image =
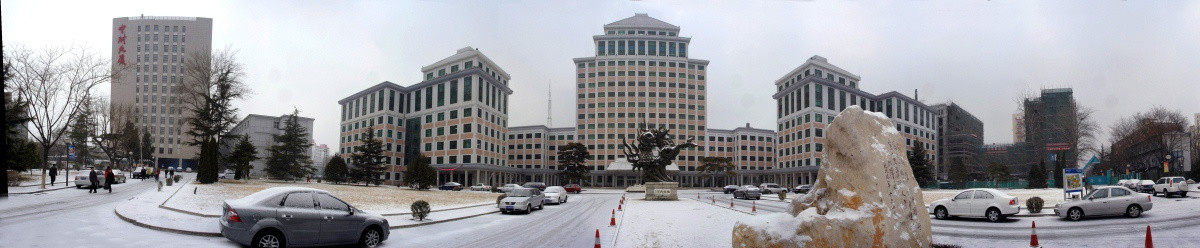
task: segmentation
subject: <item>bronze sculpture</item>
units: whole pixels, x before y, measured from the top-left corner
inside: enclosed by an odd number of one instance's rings
[[[631,145],[622,137],[622,149],[627,159],[635,170],[639,169],[643,170],[643,180],[646,182],[668,182],[672,180],[666,171],[666,166],[670,165],[678,155],[681,149],[696,147],[693,138],[688,138],[684,144],[676,145],[668,130],[664,128],[650,129],[643,123],[643,127],[639,129],[640,133],[636,140],[634,145]]]

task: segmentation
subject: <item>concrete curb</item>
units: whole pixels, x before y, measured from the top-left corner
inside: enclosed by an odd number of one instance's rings
[[[444,211],[461,209],[477,207],[489,205],[494,205],[494,203],[482,203],[484,204],[471,205],[459,207],[443,209],[429,211],[432,213]],[[401,212],[403,213],[399,213],[379,214],[382,216],[391,216],[410,215],[413,213],[411,212]]]
[[[51,191],[59,190],[71,188],[73,187],[69,186],[63,186],[65,187],[56,188],[52,188],[48,189],[40,190],[30,192],[26,192],[16,193],[10,192],[8,193],[14,195],[19,194],[33,194],[46,192]]]
[[[188,235],[208,237],[222,237],[222,234],[218,233],[200,232],[183,230],[161,227],[139,222],[128,217],[124,216],[114,209],[114,213],[121,219],[127,222],[137,226],[145,228],[154,230]]]
[[[483,213],[471,215],[457,217],[449,219],[426,222],[414,224],[394,226],[390,226],[389,229],[395,229],[416,227],[421,226],[441,223],[459,220],[480,216],[489,214],[498,213],[499,209],[494,211],[491,211]]]
[[[719,208],[738,212],[750,215],[757,215],[757,213],[752,213],[748,211],[744,211],[733,208],[726,207],[722,205],[712,204],[711,202],[707,202],[690,198],[687,198],[687,199],[698,202],[704,204],[711,205]]]

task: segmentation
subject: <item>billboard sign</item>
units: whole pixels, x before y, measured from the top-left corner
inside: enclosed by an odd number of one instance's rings
[[[1063,177],[1063,182],[1064,192],[1069,194],[1070,193],[1078,192],[1082,193],[1084,188],[1083,181],[1083,169],[1069,168],[1064,170]]]

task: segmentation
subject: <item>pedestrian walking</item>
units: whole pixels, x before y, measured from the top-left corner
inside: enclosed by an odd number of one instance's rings
[[[97,179],[98,174],[95,170],[94,166],[93,168],[90,168],[89,177],[89,183],[90,181],[89,189],[89,193],[96,193],[97,191],[97,187],[99,184],[98,177]]]
[[[105,188],[110,192],[108,193],[112,193],[112,184],[115,183],[115,175],[112,171],[111,166],[107,167],[104,173],[105,177]]]
[[[159,181],[160,174],[159,176],[160,172],[161,173],[160,169],[157,168],[154,170],[154,174],[156,182]]]
[[[49,169],[48,173],[51,180],[51,185],[52,187],[55,183],[57,174],[57,169],[56,165],[54,165]]]

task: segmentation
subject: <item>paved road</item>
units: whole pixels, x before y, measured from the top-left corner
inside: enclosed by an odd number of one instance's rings
[[[530,214],[502,214],[498,213],[456,221],[411,228],[394,229],[389,240],[384,243],[383,247],[591,247],[595,240],[595,229],[601,229],[603,240],[611,240],[613,229],[607,227],[613,210],[621,199],[621,194],[571,194],[567,203],[560,205],[547,205],[544,210],[535,211]]]
[[[4,240],[3,247],[161,247],[165,244],[181,245],[185,247],[234,247],[234,244],[221,238],[191,236],[164,232],[147,229],[130,224],[116,217],[113,210],[117,204],[138,194],[154,189],[157,184],[152,180],[144,181],[131,179],[127,183],[115,185],[111,194],[106,191],[94,194],[88,194],[86,189],[76,189],[72,188],[28,195],[11,195],[7,198],[0,199],[0,240]]]

